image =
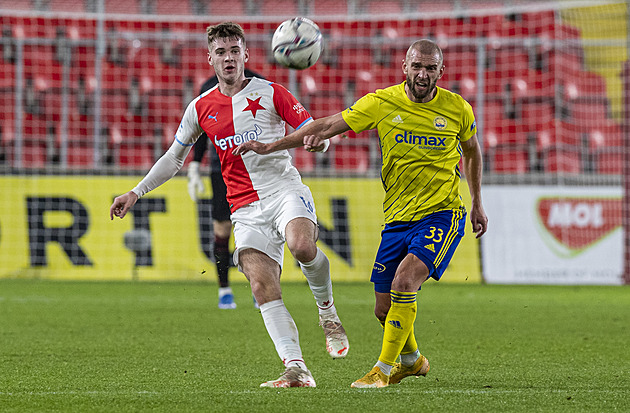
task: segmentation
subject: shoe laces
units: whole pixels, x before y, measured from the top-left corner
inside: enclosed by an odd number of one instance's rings
[[[321,318],[319,324],[324,330],[326,336],[331,338],[338,339],[342,339],[345,334],[345,330],[342,325],[340,321],[337,321],[333,319],[329,319]]]

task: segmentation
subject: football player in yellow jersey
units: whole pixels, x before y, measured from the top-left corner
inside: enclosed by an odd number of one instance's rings
[[[282,139],[266,145],[251,140],[234,150],[236,155],[252,150],[260,154],[304,145],[307,150],[317,150],[324,140],[352,129],[356,132],[372,129],[378,129],[383,161],[381,176],[385,193],[384,205],[385,225],[371,278],[375,288],[375,314],[385,329],[379,360],[365,376],[352,383],[351,387],[362,388],[382,387],[397,383],[406,377],[426,375],[429,370],[429,361],[419,353],[413,329],[417,309],[416,296],[422,285],[428,278],[440,279],[464,233],[466,211],[459,193],[460,172],[458,164],[463,155],[463,165],[472,200],[470,219],[473,231],[478,238],[486,232],[488,220],[482,205],[481,195],[482,159],[472,107],[460,96],[436,85],[444,71],[443,56],[438,44],[429,40],[418,40],[410,46],[402,63],[405,82],[364,96],[343,112],[317,120]]]

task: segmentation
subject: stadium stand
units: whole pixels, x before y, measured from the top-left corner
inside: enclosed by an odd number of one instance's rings
[[[0,97],[5,108],[14,106],[19,79],[23,105],[20,127],[14,114],[4,116],[1,131],[3,164],[21,165],[8,155],[18,129],[23,157],[32,166],[43,167],[56,163],[81,168],[94,167],[93,146],[89,141],[96,121],[108,133],[105,138],[113,155],[107,158],[116,166],[143,169],[167,147],[186,103],[212,73],[203,51],[203,35],[191,40],[190,34],[203,32],[205,24],[185,19],[200,14],[241,16],[253,12],[263,16],[307,14],[359,16],[454,11],[461,7],[455,2],[366,2],[321,0],[316,2],[268,1],[168,1],[113,0],[105,2],[105,35],[104,55],[100,55],[96,18],[88,13],[85,18],[58,16],[55,12],[94,12],[94,2],[53,0],[46,2],[0,2],[2,34],[0,69]],[[278,20],[244,23],[250,37],[251,69],[290,87],[316,118],[342,110],[367,92],[403,81],[400,64],[409,37],[434,37],[443,48],[447,69],[440,85],[461,94],[480,110],[480,137],[487,152],[488,173],[516,173],[550,172],[619,174],[622,169],[611,148],[622,147],[619,114],[614,110],[604,76],[586,66],[580,29],[563,22],[553,9],[500,14],[501,4],[474,3],[475,13],[406,20],[382,18],[363,20],[318,19],[326,44],[320,62],[308,70],[292,73],[274,63],[267,45]],[[375,149],[359,140],[351,145],[344,143],[331,155],[330,164],[335,170],[362,173],[374,167]],[[295,160],[304,171],[314,172],[322,164],[309,154],[296,151]],[[177,14],[183,18],[151,21],[141,16]],[[134,155],[128,156],[123,146],[134,147]],[[45,12],[30,16],[19,11]],[[494,5],[490,13],[478,12]],[[61,110],[64,102],[72,106]],[[16,62],[19,47],[20,62]]]

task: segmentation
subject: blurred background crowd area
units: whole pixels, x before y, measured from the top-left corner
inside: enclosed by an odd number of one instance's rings
[[[404,81],[401,62],[410,43],[419,38],[434,38],[443,49],[446,71],[438,85],[462,94],[474,107],[484,154],[486,177],[492,182],[545,182],[558,179],[607,184],[620,182],[625,148],[623,133],[623,79],[627,48],[627,2],[524,2],[320,0],[316,1],[252,0],[211,1],[131,0],[39,0],[15,2],[2,0],[0,4],[0,107],[3,113],[0,130],[0,171],[7,173],[85,173],[132,174],[146,171],[170,144],[186,105],[198,94],[201,84],[214,73],[207,62],[205,27],[228,19],[244,26],[251,56],[247,68],[288,87],[316,118],[341,111],[368,92]],[[379,143],[371,131],[337,140],[328,154],[311,154],[297,148],[293,153],[296,165],[305,175],[379,176],[380,160]],[[324,37],[324,52],[315,66],[302,72],[277,66],[270,52],[271,35],[281,21],[296,15],[308,16],[319,25]]]

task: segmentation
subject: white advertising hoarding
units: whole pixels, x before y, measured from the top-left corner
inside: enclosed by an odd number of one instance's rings
[[[600,284],[613,285],[622,284],[623,263],[622,192],[621,187],[596,187],[500,186],[483,186],[483,203],[490,222],[488,231],[482,238],[482,270],[485,281],[489,283],[534,284]]]

